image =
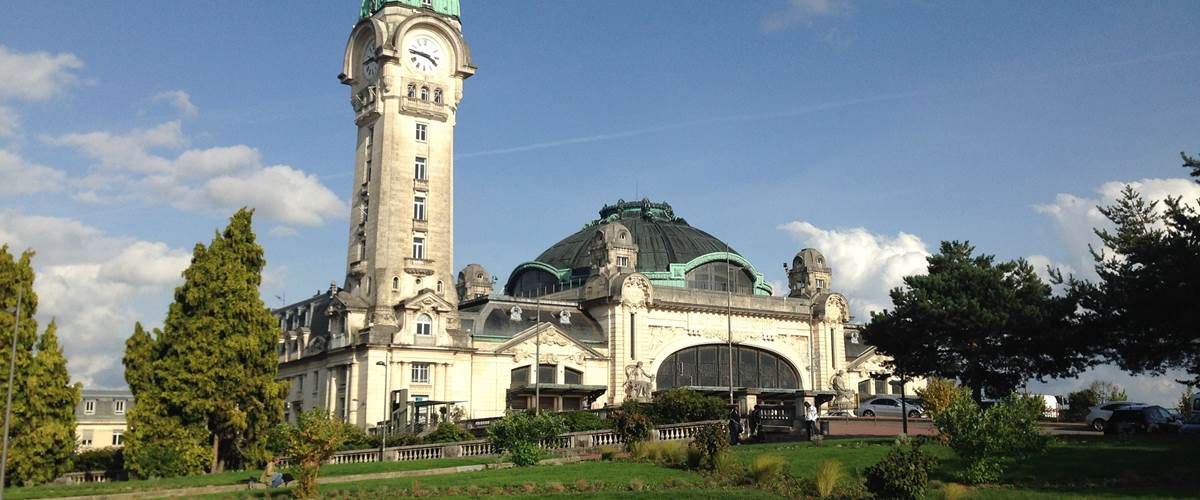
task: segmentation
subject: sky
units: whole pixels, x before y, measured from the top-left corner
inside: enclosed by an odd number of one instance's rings
[[[730,243],[783,291],[783,264],[804,246],[824,251],[834,270],[833,287],[848,296],[858,322],[891,305],[886,293],[907,275],[925,272],[925,258],[944,240],[970,240],[981,252],[1094,278],[1087,247],[1104,220],[1097,210],[1130,182],[1148,198],[1200,198],[1200,189],[1180,166],[1179,151],[1200,152],[1200,44],[1193,35],[1200,15],[1193,2],[1002,2],[811,0],[654,2],[462,0],[462,23],[478,72],[467,81],[456,129],[455,267],[477,262],[504,281],[509,271],[595,218],[600,207],[620,199],[666,201],[691,223]],[[40,322],[56,318],[73,377],[90,387],[123,387],[120,353],[135,321],[158,327],[195,243],[208,241],[239,206],[255,207],[255,227],[268,259],[262,294],[271,307],[306,297],[343,279],[355,132],[348,89],[337,81],[346,40],[357,18],[358,2],[88,2],[7,2],[0,10],[0,243],[35,249]],[[1133,399],[1169,404],[1179,396],[1178,375],[1133,377],[1105,365],[1077,379],[1033,383],[1030,389],[1063,395],[1101,377],[1125,385]]]

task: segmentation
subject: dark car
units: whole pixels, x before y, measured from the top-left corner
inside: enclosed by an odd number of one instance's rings
[[[1121,408],[1114,410],[1111,416],[1104,424],[1104,434],[1149,433],[1176,433],[1181,425],[1178,419],[1174,418],[1166,409],[1160,406],[1136,406]]]

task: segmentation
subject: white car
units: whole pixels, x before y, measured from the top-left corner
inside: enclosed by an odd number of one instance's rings
[[[1144,406],[1144,403],[1124,402],[1112,402],[1089,408],[1090,412],[1085,419],[1085,423],[1088,423],[1095,431],[1103,431],[1105,423],[1112,415],[1113,410],[1129,406]]]

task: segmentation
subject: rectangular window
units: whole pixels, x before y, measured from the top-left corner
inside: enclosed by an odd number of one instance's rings
[[[512,370],[510,384],[513,386],[521,386],[529,383],[530,367],[528,366],[524,366]]]
[[[414,233],[412,245],[412,258],[417,259],[424,259],[425,251],[425,233]]]
[[[85,400],[84,403],[84,411],[83,411],[85,415],[94,415],[96,408],[96,400]]]
[[[125,408],[126,402],[123,400],[113,400],[113,411],[115,415],[123,415],[125,412]]]
[[[362,180],[362,184],[366,184],[370,181],[372,166],[373,144],[374,127],[368,129],[366,137],[364,139],[364,145],[363,149],[364,153],[364,176]]]
[[[313,370],[313,383],[312,392],[311,392],[314,397],[318,395],[319,379],[319,371]]]
[[[623,268],[629,268],[629,258],[626,256],[617,256],[617,266]]]
[[[422,7],[431,8],[432,8],[432,0],[421,0],[421,3]]]
[[[413,208],[414,216],[414,220],[422,221],[426,220],[426,197],[419,195],[414,197],[414,203]]]
[[[417,123],[415,127],[415,139],[419,142],[426,142],[427,138],[427,131],[428,125],[423,123]]]
[[[82,447],[88,447],[92,446],[93,442],[93,430],[81,430],[80,445]]]
[[[429,363],[414,363],[412,366],[412,383],[419,384],[426,384],[430,383]]]
[[[297,377],[297,394],[302,394],[304,390],[304,385],[305,375],[302,374]]]
[[[540,383],[556,383],[556,365],[550,364],[540,364],[538,370],[538,378]]]
[[[568,368],[564,368],[564,384],[582,384],[582,378],[583,374],[581,371],[575,370]],[[564,406],[566,406],[565,399],[564,400]]]
[[[416,157],[414,163],[414,178],[417,180],[426,180],[426,169],[427,161],[425,157]]]
[[[888,394],[887,389],[887,385],[886,381],[876,379],[874,384],[875,388],[875,394]]]
[[[112,446],[123,446],[123,433],[118,431],[113,433],[112,438]]]

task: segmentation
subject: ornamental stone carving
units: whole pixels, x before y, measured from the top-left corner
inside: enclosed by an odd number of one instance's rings
[[[641,402],[646,402],[650,401],[653,390],[653,383],[655,376],[648,374],[643,368],[643,363],[639,361],[635,364],[625,366],[626,380],[624,386],[626,399],[632,399]]]
[[[509,311],[509,319],[512,321],[522,321],[522,316],[523,310],[518,306],[514,305]]]
[[[638,308],[644,308],[648,306],[652,303],[652,287],[649,281],[644,275],[638,274],[634,274],[626,278],[623,284],[622,291],[622,304],[629,307]]]

